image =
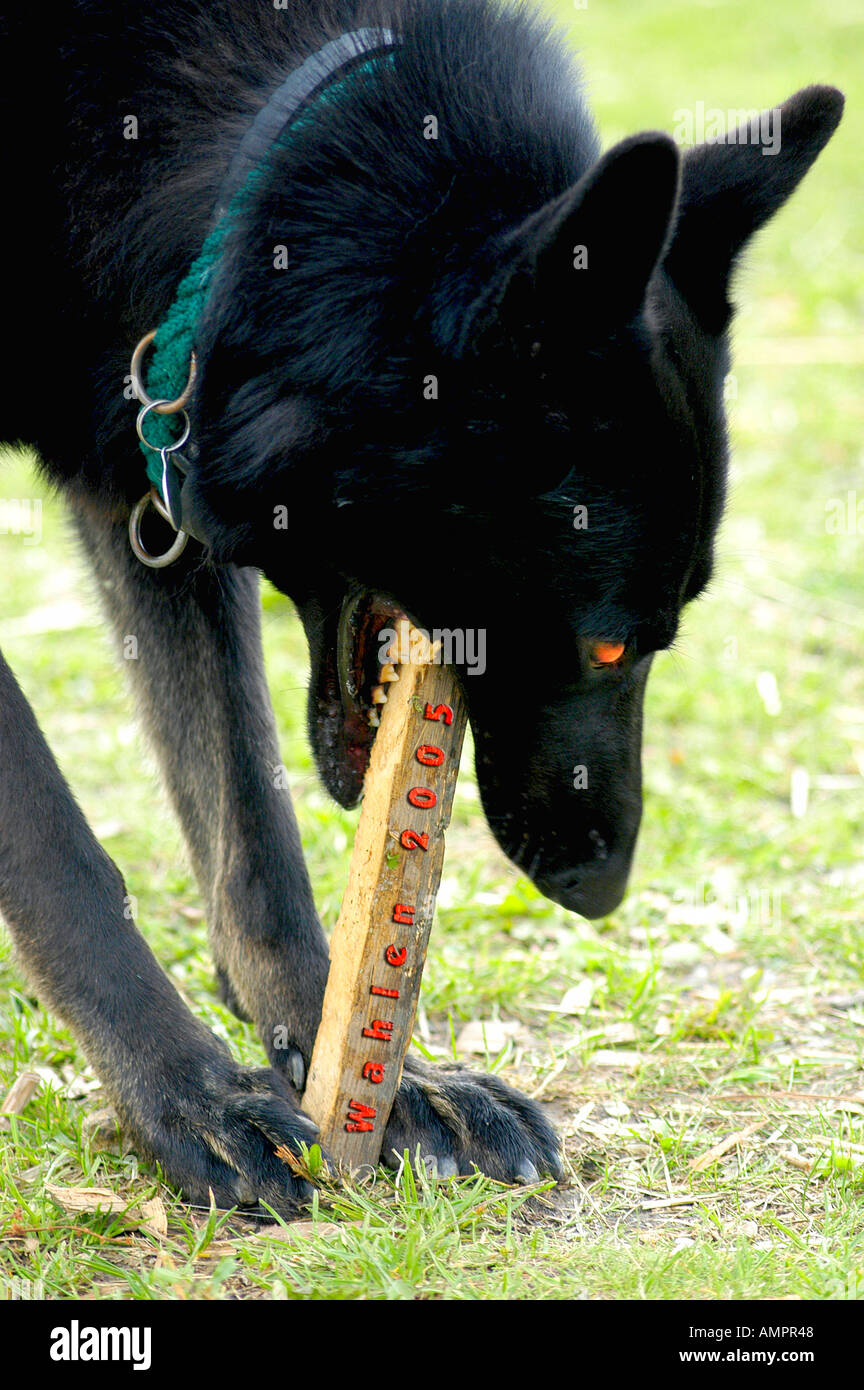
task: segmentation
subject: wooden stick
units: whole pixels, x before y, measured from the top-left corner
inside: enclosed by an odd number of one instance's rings
[[[400,679],[390,684],[366,775],[364,797],[340,914],[331,943],[331,961],[322,1014],[302,1106],[320,1127],[322,1145],[336,1162],[352,1168],[377,1162],[412,1031],[444,854],[444,832],[450,820],[466,717],[453,669],[436,663],[421,634],[411,631],[411,663],[400,666]]]
[[[9,1128],[8,1116],[21,1114],[29,1103],[41,1083],[41,1078],[33,1072],[25,1071],[20,1073],[7,1093],[0,1107],[0,1129]]]

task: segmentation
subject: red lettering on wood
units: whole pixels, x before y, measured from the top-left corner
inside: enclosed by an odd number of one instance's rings
[[[385,949],[385,958],[388,964],[396,968],[401,967],[405,962],[407,958],[407,948],[403,947],[396,947],[393,943]]]
[[[377,1110],[353,1099],[349,1101],[348,1118],[345,1124],[346,1131],[353,1132],[371,1132],[374,1128],[373,1122]]]
[[[403,831],[400,836],[400,843],[407,850],[418,848],[424,849],[424,851],[428,849],[429,835],[427,832],[422,833],[409,829]]]
[[[362,1074],[363,1078],[370,1081],[374,1084],[379,1084],[382,1082],[385,1072],[384,1064],[367,1061],[363,1067]]]
[[[408,801],[414,806],[423,809],[428,809],[434,807],[437,801],[437,794],[429,788],[415,787],[408,792],[407,797]]]
[[[379,986],[372,986],[370,992],[373,995],[397,999],[399,996],[399,991],[387,989]]]
[[[377,1019],[373,1019],[371,1027],[362,1029],[362,1036],[390,1042],[393,1026],[392,1021],[388,1021]]]
[[[415,754],[417,761],[426,766],[439,766],[445,761],[445,755],[443,750],[439,746],[423,744],[418,747]]]
[[[412,925],[415,911],[415,907],[412,905],[397,903],[394,908],[392,919],[396,923]]]
[[[443,704],[439,704],[433,709],[431,703],[427,703],[425,709],[424,718],[428,720],[440,721],[443,720],[448,725],[452,724],[453,718],[453,710],[449,705]]]

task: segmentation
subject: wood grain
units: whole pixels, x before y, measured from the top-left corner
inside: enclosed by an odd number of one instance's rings
[[[444,834],[450,818],[466,718],[462,699],[452,668],[438,664],[413,662],[399,667],[400,681],[390,684],[365,781],[363,802],[340,913],[331,944],[331,963],[321,1019],[302,1107],[321,1127],[321,1142],[332,1159],[351,1168],[377,1162],[412,1032],[444,854]]]

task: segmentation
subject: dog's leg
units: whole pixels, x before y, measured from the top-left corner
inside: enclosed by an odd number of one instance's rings
[[[207,1204],[211,1190],[219,1205],[254,1204],[259,1198],[286,1212],[307,1194],[273,1146],[311,1139],[314,1126],[293,1107],[290,1090],[275,1070],[243,1068],[234,1063],[224,1045],[195,1019],[160,968],[131,920],[121,874],[94,838],[57,766],[27,702],[4,659],[0,658],[0,906],[24,963],[45,1001],[72,1026],[113,1098],[123,1122],[144,1155],[160,1163],[168,1180],[182,1187],[189,1198]]]
[[[80,515],[76,520],[97,576],[104,604],[126,654],[136,693],[206,901],[212,950],[224,999],[239,1015],[254,1021],[272,1062],[300,1092],[317,1030],[328,969],[327,944],[318,920],[288,790],[283,790],[275,725],[265,680],[260,639],[260,602],[256,571],[208,565],[197,548],[190,546],[177,564],[162,570],[149,570],[131,554],[125,527]]]
[[[82,517],[77,520],[119,639],[135,638],[130,665],[146,719],[207,900],[213,949],[225,996],[235,1009],[254,1020],[273,1066],[301,1090],[320,1017],[328,964],[325,939],[319,926],[289,797],[273,774],[281,763],[263,669],[257,577],[250,571],[209,567],[192,547],[169,570],[149,571],[130,554],[125,528]],[[450,1069],[438,1071],[410,1058],[384,1140],[383,1159],[390,1163],[406,1149],[435,1157],[440,1172],[470,1172],[474,1163],[489,1175],[506,1180],[532,1177],[538,1172],[560,1173],[557,1138],[538,1107],[496,1079]]]

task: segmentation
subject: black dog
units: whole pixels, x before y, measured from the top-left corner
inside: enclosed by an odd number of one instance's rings
[[[672,641],[682,607],[705,587],[723,498],[726,450],[722,406],[730,275],[743,245],[792,192],[838,124],[843,98],[830,87],[807,88],[780,108],[780,149],[764,150],[758,122],[685,154],[664,134],[635,135],[602,155],[568,58],[542,19],[483,0],[337,0],[275,7],[273,0],[69,0],[59,43],[34,6],[7,21],[6,54],[28,84],[26,101],[5,84],[8,192],[6,275],[26,291],[0,409],[3,438],[28,442],[69,502],[116,634],[137,637],[137,691],[206,899],[216,966],[226,1001],[256,1023],[272,1066],[245,1070],[187,1010],[126,914],[122,877],[92,836],[9,669],[0,660],[0,905],[39,992],[74,1028],[138,1144],[191,1199],[290,1208],[305,1192],[273,1150],[314,1132],[298,1108],[329,965],[289,801],[271,774],[280,761],[259,651],[258,570],[296,601],[308,636],[312,667],[308,725],[323,781],[343,806],[356,801],[374,731],[369,716],[381,631],[403,610],[424,627],[485,635],[485,672],[461,662],[485,813],[503,849],[551,899],[593,917],[621,900],[640,819],[640,714],[652,654]],[[180,285],[227,206],[231,214],[194,327],[197,371],[184,464],[168,453],[161,507],[195,536],[174,564],[152,569],[131,554],[129,513],[150,487],[128,391],[130,353],[143,334],[163,323]],[[494,1079],[408,1063],[383,1149],[435,1155],[442,1173],[480,1169],[505,1180],[561,1171],[556,1138],[537,1107]],[[175,530],[148,506],[135,534],[147,552],[167,551]],[[404,543],[421,521],[439,559],[433,566]]]

